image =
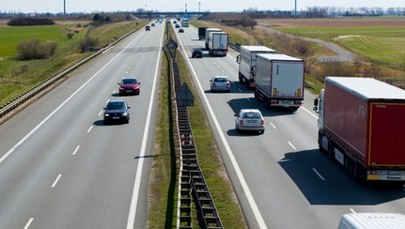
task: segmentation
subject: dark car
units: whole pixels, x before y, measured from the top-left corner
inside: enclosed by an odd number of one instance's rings
[[[176,23],[175,28],[180,28],[180,26],[181,25],[177,24]]]
[[[138,95],[140,94],[140,85],[141,83],[135,78],[129,77],[125,77],[124,79],[123,77],[120,83],[118,83],[119,87],[119,95],[131,94]]]
[[[114,121],[128,123],[130,119],[129,107],[125,100],[121,99],[112,99],[107,102],[105,109],[104,107],[104,123],[107,124]]]
[[[150,26],[148,25],[146,26],[145,27],[145,31],[150,31]]]
[[[177,31],[180,33],[184,33],[184,29],[181,28]]]
[[[203,53],[201,49],[197,48],[195,49],[193,49],[192,54],[192,58],[201,58],[203,57]]]

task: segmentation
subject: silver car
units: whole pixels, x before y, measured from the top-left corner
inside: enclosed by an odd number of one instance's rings
[[[235,114],[235,128],[237,132],[246,131],[257,131],[260,133],[258,134],[263,134],[265,130],[264,121],[263,117],[259,109],[241,109],[239,113],[240,114]]]
[[[210,81],[210,88],[211,92],[218,91],[223,91],[230,92],[230,88],[231,84],[229,79],[228,76],[213,76]]]

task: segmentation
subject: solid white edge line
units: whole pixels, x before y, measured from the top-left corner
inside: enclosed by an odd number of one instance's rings
[[[120,55],[137,39],[135,39],[132,41],[118,53],[88,80],[71,95],[64,101],[54,110],[44,119],[36,126],[26,135],[17,143],[5,154],[0,159],[0,164],[10,155],[20,146],[32,135],[43,125],[52,117],[66,104],[77,94],[85,87],[96,77],[109,65]]]
[[[59,174],[54,182],[51,187],[54,188],[58,182],[62,175],[63,174]]]
[[[245,193],[246,197],[248,201],[258,224],[260,229],[266,229],[267,227],[257,205],[249,188],[241,170],[234,155],[233,154],[231,149],[221,129],[217,119],[207,98],[203,88],[199,80],[198,79],[194,69],[190,62],[189,58],[185,58],[190,66],[190,69],[203,98],[202,99],[205,103],[210,114],[212,118],[222,142],[224,145],[227,154],[234,168],[238,178]],[[180,39],[177,39],[180,44],[182,50],[185,57],[187,57],[186,51]],[[178,38],[177,34],[176,35]]]
[[[161,42],[158,55],[153,84],[151,92],[150,101],[147,114],[147,118],[145,124],[140,154],[139,156],[136,174],[135,178],[133,191],[130,208],[128,216],[127,229],[133,229],[135,221],[137,204],[138,200],[140,185],[142,177],[143,166],[144,162],[144,158],[147,142],[147,138],[149,131],[149,126],[150,124],[153,105],[154,100],[154,96],[156,88],[156,83],[158,76],[159,66],[163,43],[164,29],[161,36]]]
[[[28,229],[33,221],[34,219],[35,218],[30,218],[24,228],[24,229]]]

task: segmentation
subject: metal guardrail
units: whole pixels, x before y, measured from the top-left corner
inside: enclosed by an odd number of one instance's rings
[[[218,214],[204,177],[199,165],[197,157],[197,152],[189,119],[188,110],[187,106],[192,106],[194,99],[186,84],[181,85],[180,72],[176,60],[175,53],[177,49],[177,45],[171,38],[167,43],[164,49],[167,57],[170,62],[170,68],[174,91],[176,94],[176,117],[180,147],[180,165],[178,195],[177,218],[177,229],[189,229],[193,228],[193,202],[195,205],[196,213],[198,218],[200,227],[206,229],[222,229],[223,225]]]

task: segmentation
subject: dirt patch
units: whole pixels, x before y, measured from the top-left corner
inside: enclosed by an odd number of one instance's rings
[[[405,17],[391,18],[384,18],[361,17],[357,18],[316,18],[308,19],[310,18],[300,19],[262,19],[256,20],[259,25],[267,26],[296,27],[343,27],[373,27],[371,26],[380,27],[405,27]]]

